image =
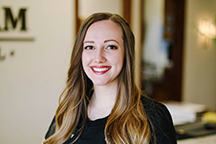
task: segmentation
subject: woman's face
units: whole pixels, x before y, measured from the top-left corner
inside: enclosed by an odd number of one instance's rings
[[[124,46],[123,35],[122,30],[120,26],[114,22],[110,20],[101,20],[103,21],[96,22],[91,25],[88,29],[85,36],[83,44],[82,61],[82,65],[86,74],[92,81],[95,86],[100,86],[109,85],[113,84],[117,82],[117,77],[122,69],[123,65],[124,57]]]

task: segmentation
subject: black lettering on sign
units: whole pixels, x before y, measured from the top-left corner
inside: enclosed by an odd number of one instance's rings
[[[27,30],[26,21],[26,13],[27,9],[25,8],[20,8],[18,12],[18,15],[16,15],[16,18],[12,12],[11,8],[9,7],[3,7],[4,13],[4,20],[5,26],[3,30],[4,31],[9,31],[10,27],[9,29],[9,22],[14,30],[15,29],[17,28],[17,24],[18,22],[21,23],[20,31],[25,31]],[[0,27],[0,31],[2,31],[1,29]]]

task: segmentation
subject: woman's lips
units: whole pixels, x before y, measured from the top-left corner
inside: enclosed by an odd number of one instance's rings
[[[90,67],[95,74],[101,74],[99,75],[104,74],[107,72],[111,69],[111,66],[94,66]]]

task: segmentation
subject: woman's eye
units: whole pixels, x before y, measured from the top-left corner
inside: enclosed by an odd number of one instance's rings
[[[85,46],[84,49],[90,50],[95,48],[92,46]]]
[[[106,48],[109,49],[116,49],[118,48],[114,45],[110,45]]]

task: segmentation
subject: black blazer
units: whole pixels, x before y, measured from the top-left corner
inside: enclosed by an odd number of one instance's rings
[[[147,115],[148,115],[151,132],[151,137],[150,144],[177,144],[175,128],[174,128],[171,116],[166,106],[161,103],[155,101],[146,97],[142,96],[142,98],[141,99]],[[45,140],[46,139],[52,135],[55,131],[55,127],[56,123],[55,122],[55,118],[54,118],[45,136]]]

